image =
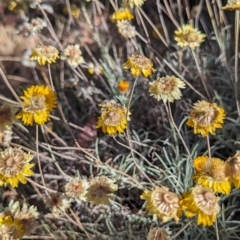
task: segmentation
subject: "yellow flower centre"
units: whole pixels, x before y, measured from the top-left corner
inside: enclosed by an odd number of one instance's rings
[[[208,176],[214,179],[214,181],[224,181],[226,180],[226,176],[224,171],[225,167],[223,162],[215,160],[211,160],[207,159],[203,167],[203,174]]]
[[[140,68],[152,68],[153,64],[152,64],[151,60],[150,60],[144,56],[140,55],[132,55],[130,59],[131,59],[133,65],[135,65]]]
[[[120,124],[123,118],[123,114],[120,113],[115,110],[116,111],[110,111],[109,114],[108,112],[104,121],[104,124],[111,126],[116,126]]]
[[[199,124],[203,126],[208,126],[212,124],[216,118],[218,114],[218,113],[217,109],[211,106],[207,108],[200,110],[202,109],[197,109],[197,110],[193,112],[192,116],[193,120],[197,122]]]
[[[29,99],[29,103],[24,105],[23,110],[25,111],[34,113],[46,110],[46,99],[44,95],[42,94],[36,94],[34,95]]]
[[[190,42],[194,42],[198,41],[199,34],[198,33],[193,31],[188,31],[190,32],[183,33],[183,39],[184,37],[185,41]]]

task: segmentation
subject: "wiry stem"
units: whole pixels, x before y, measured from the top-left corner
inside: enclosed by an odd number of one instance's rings
[[[189,159],[192,159],[191,154],[181,134],[173,118],[173,116],[171,110],[170,104],[169,102],[167,106],[165,103],[165,107],[171,121],[174,126],[174,128],[175,128],[182,143],[188,155]]]
[[[209,159],[211,159],[211,152],[210,139],[208,134],[207,136],[207,143],[208,149]]]
[[[129,125],[128,126],[126,132],[128,144],[129,144],[130,151],[134,162],[136,166],[139,170],[146,178],[147,180],[148,178],[148,181],[154,185],[154,184],[151,180],[141,168],[138,164],[136,160],[132,146],[132,144],[130,136]],[[132,87],[130,95],[128,104],[127,109],[126,117],[128,117],[128,114],[130,110],[130,107],[133,95],[134,89],[135,89],[138,78],[137,76],[134,81],[134,83]]]
[[[237,108],[238,116],[240,116],[240,108],[239,101],[238,90],[239,92],[238,85],[238,53],[239,35],[239,10],[236,10],[235,17],[235,58],[234,71],[235,83],[234,88],[235,86],[235,92],[236,104]]]

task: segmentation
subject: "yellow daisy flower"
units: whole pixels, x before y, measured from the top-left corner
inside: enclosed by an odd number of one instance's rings
[[[207,187],[217,192],[229,195],[231,188],[231,186],[228,178],[225,174],[224,169],[225,171],[225,162],[218,158],[210,158],[210,160],[208,156],[200,156],[194,159],[194,167],[196,171],[196,173],[193,177],[196,182],[200,185]]]
[[[147,77],[152,74],[156,70],[153,68],[153,64],[151,60],[142,55],[132,54],[129,58],[127,62],[125,63],[124,63],[123,67],[126,69],[130,69],[133,76],[139,76],[142,72],[143,76]]]
[[[49,88],[48,86],[39,85],[35,85],[28,88],[24,91],[24,95],[20,97],[23,101],[22,105],[22,109],[16,116],[17,119],[22,119],[23,123],[27,125],[31,125],[34,123],[39,124],[43,124],[49,120],[50,111],[56,106],[57,102],[56,97],[54,91]]]
[[[1,217],[0,218],[0,233],[1,239],[12,240],[10,239],[17,240],[22,239],[25,233],[23,229],[23,226],[20,221],[19,221],[15,219],[13,221],[12,217],[8,216],[3,216]]]
[[[211,189],[201,186],[197,186],[191,189],[191,191],[183,193],[183,198],[180,202],[181,208],[186,211],[186,216],[190,218],[196,216],[197,216],[197,223],[198,225],[202,224],[205,226],[211,226],[216,220],[216,216],[219,214],[220,210],[220,206],[218,205],[218,201],[220,200]]]
[[[103,132],[112,135],[114,135],[118,133],[116,132],[123,133],[127,126],[127,121],[131,120],[127,116],[127,108],[119,105],[120,104],[111,104],[109,103],[108,107],[103,107],[101,111],[101,115],[98,119],[96,128],[100,128],[101,127]]]
[[[165,77],[158,77],[157,80],[154,81],[149,83],[149,88],[150,96],[152,96],[159,101],[162,99],[165,104],[167,101],[172,102],[175,100],[180,99],[182,95],[180,88],[185,88],[185,83],[180,79],[173,76],[168,76],[168,75]]]
[[[30,56],[30,60],[37,60],[40,66],[41,65],[45,65],[46,62],[50,64],[53,63],[55,63],[56,59],[60,58],[59,57],[59,51],[53,46],[49,45],[47,46],[40,46],[32,50],[32,54]]]
[[[30,235],[33,230],[35,229],[36,225],[36,219],[38,218],[39,214],[36,207],[32,205],[30,207],[25,203],[22,204],[22,208],[20,205],[20,202],[15,202],[12,200],[11,200],[8,206],[4,211],[2,214],[3,215],[8,215],[12,217],[12,219],[17,220],[21,223],[24,231],[26,235]]]
[[[120,20],[132,20],[134,17],[128,8],[120,8],[111,16],[111,20],[114,22],[116,22]]]
[[[69,45],[65,48],[61,57],[61,59],[65,60],[66,59],[69,65],[73,67],[77,67],[80,64],[84,63],[84,59],[82,55],[82,50],[81,52],[79,44],[74,44],[76,45]]]
[[[119,80],[118,87],[119,92],[124,93],[128,92],[130,87],[130,85],[129,81],[123,80],[121,80],[120,82]]]
[[[177,45],[181,47],[187,47],[187,46],[193,49],[200,46],[200,45],[204,40],[206,36],[206,35],[202,33],[188,24],[181,27],[177,30],[175,32],[174,40],[177,41]]]
[[[240,152],[237,152],[234,156],[230,157],[229,157],[225,163],[225,175],[230,179],[228,180],[234,184],[236,188],[240,188]]]
[[[109,200],[113,198],[113,193],[118,190],[118,187],[115,183],[114,185],[115,180],[112,180],[104,176],[100,176],[102,177],[96,177],[95,179],[91,180],[90,185],[85,196],[87,200],[97,205],[102,204],[108,205],[109,204]]]
[[[146,209],[150,215],[155,214],[163,221],[161,222],[166,222],[173,218],[177,223],[182,214],[179,203],[179,198],[177,194],[170,192],[169,192],[168,188],[162,187],[157,187],[152,191],[145,190],[141,196],[140,197],[141,199],[146,200]]]
[[[76,19],[77,18],[79,17],[81,12],[79,8],[80,7],[78,7],[74,4],[70,4],[70,9],[72,17]],[[66,14],[68,14],[68,10],[67,7],[64,7],[63,12]]]
[[[135,5],[137,7],[141,7],[143,5],[146,0],[123,0],[123,5],[128,7],[129,5],[132,9]]]
[[[198,134],[199,133],[204,137],[205,137],[210,133],[215,136],[215,132],[217,128],[222,128],[223,121],[226,115],[224,109],[220,107],[218,107],[216,103],[210,103],[204,100],[195,103],[193,108],[190,113],[190,117],[187,122],[186,125],[187,125],[194,128],[194,134]]]
[[[27,184],[26,177],[32,176],[35,173],[30,169],[36,164],[30,163],[28,163],[32,160],[33,156],[34,155],[24,153],[20,148],[13,148],[9,147],[3,151],[0,152],[0,186],[10,184],[13,188],[18,187],[19,181],[24,184]]]
[[[221,8],[224,10],[231,10],[229,11],[239,10],[240,8],[240,0],[228,0],[227,5],[226,5],[223,7]]]

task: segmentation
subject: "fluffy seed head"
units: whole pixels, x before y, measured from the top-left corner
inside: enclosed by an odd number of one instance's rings
[[[109,204],[109,200],[112,199],[113,195],[114,192],[118,190],[118,187],[115,183],[114,185],[115,180],[112,180],[104,176],[100,176],[102,177],[97,177],[90,182],[90,185],[88,189],[87,190],[87,194],[85,195],[88,201],[89,201],[97,205],[102,204],[108,205]]]

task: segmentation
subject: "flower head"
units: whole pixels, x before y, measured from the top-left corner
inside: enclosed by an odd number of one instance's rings
[[[21,207],[19,202],[18,201],[14,202],[15,201],[11,200],[8,207],[7,207],[1,215],[11,216],[13,218],[11,219],[17,220],[23,225],[23,229],[26,235],[29,235],[33,230],[36,226],[36,221],[34,221],[38,218],[39,214],[36,207],[32,205],[32,206],[29,207],[26,203],[23,203],[22,208]]]
[[[50,64],[53,63],[55,63],[56,59],[60,58],[59,57],[59,51],[53,46],[50,45],[46,46],[40,46],[32,50],[32,53],[30,57],[30,60],[37,60],[40,65],[45,65],[46,62]]]
[[[129,5],[132,9],[135,5],[137,7],[141,7],[146,0],[125,0],[123,1],[124,5],[124,6],[128,7]]]
[[[69,65],[73,67],[77,67],[79,64],[84,63],[84,58],[83,60],[81,49],[80,51],[80,46],[77,44],[73,45],[69,45],[65,48],[62,57],[61,55],[61,59],[66,59]]]
[[[166,229],[157,228],[159,227],[153,227],[155,228],[151,228],[148,234],[147,239],[148,240],[167,240],[169,237],[166,231],[164,230]]]
[[[232,10],[230,11],[239,10],[240,8],[240,0],[228,0],[227,5],[221,8],[224,10]]]
[[[218,158],[210,158],[207,156],[200,156],[194,159],[194,167],[196,171],[196,173],[193,178],[198,184],[209,188],[217,192],[225,194],[229,194],[231,189],[231,186],[227,176],[226,176],[224,171],[225,167],[225,162]]]
[[[181,215],[181,211],[179,203],[179,199],[178,195],[172,192],[169,192],[168,188],[162,187],[157,187],[152,191],[145,190],[141,196],[139,197],[142,199],[147,201],[146,206],[146,210],[147,210],[149,214],[156,214],[161,220],[162,218],[162,222],[166,222],[173,218],[176,222],[178,222]]]
[[[152,74],[156,70],[153,68],[153,64],[151,60],[142,55],[134,54],[132,54],[129,58],[127,62],[125,63],[124,63],[123,67],[126,69],[130,69],[133,76],[139,76],[142,72],[143,76],[147,77]]]
[[[70,4],[70,10],[72,17],[76,19],[77,18],[80,16],[81,11],[80,11],[79,7],[78,7],[74,4]],[[66,5],[63,10],[66,15],[68,13],[68,9]]]
[[[132,20],[134,17],[128,8],[120,8],[112,15],[111,20],[114,22],[116,22],[120,20]]]
[[[218,107],[216,103],[210,103],[204,100],[195,103],[193,108],[190,113],[190,117],[187,122],[186,124],[189,126],[194,128],[194,134],[198,134],[199,133],[204,137],[205,137],[210,133],[214,135],[217,128],[222,128],[223,121],[226,115],[224,109],[220,107]]]
[[[119,80],[118,87],[119,92],[124,93],[128,92],[129,90],[130,85],[129,81],[123,80],[121,80],[120,82]]]
[[[131,21],[125,20],[119,20],[121,21],[117,21],[116,25],[118,29],[118,31],[124,38],[129,39],[135,37],[136,33],[135,27],[129,22]]]
[[[31,23],[28,23],[25,25],[25,29],[30,33],[28,34],[32,34],[34,35],[39,32],[44,28],[47,27],[47,23],[41,18],[33,18],[31,21]]]
[[[95,64],[91,62],[89,63],[88,64],[88,70],[89,74],[93,74],[91,75],[95,74],[99,75],[103,72],[103,68],[102,66],[98,64],[94,65]]]
[[[71,200],[67,198],[64,194],[57,192],[53,193],[51,193],[45,197],[45,202],[47,207],[50,208],[53,215],[58,216],[62,214],[62,213],[67,211],[67,209],[69,209],[71,205]]]
[[[47,86],[39,85],[34,85],[25,90],[24,95],[20,97],[23,101],[22,105],[22,109],[16,116],[17,119],[22,119],[23,123],[27,125],[31,125],[35,122],[37,124],[43,124],[49,120],[50,111],[56,106],[57,102],[55,94],[53,90]]]
[[[25,233],[23,229],[23,224],[22,226],[21,222],[16,219],[12,219],[12,217],[10,216],[6,216],[4,217],[0,217],[0,233],[1,239],[17,240],[22,239]]]
[[[34,155],[24,153],[20,148],[13,148],[9,147],[3,151],[0,152],[0,175],[1,183],[0,185],[5,185],[9,184],[13,187],[18,187],[19,181],[24,184],[27,184],[26,177],[32,176],[35,173],[30,169],[36,164],[30,163],[28,163],[32,160],[33,156]]]
[[[101,127],[103,132],[108,134],[113,135],[117,134],[117,132],[121,133],[126,129],[127,125],[127,121],[130,120],[128,116],[127,115],[127,108],[122,106],[118,104],[110,104],[109,102],[109,105],[105,107],[102,107],[101,111],[101,115],[98,119],[96,128],[100,128]]]
[[[22,11],[26,13],[27,11],[27,6],[25,2],[24,1],[14,0],[10,0],[8,7],[9,10],[16,13],[21,13]]]
[[[232,181],[236,188],[240,188],[240,152],[237,152],[234,156],[230,157],[229,157],[225,163],[225,174],[229,179],[229,180],[231,183]]]
[[[165,77],[158,77],[157,80],[154,81],[149,83],[149,89],[150,95],[157,99],[159,101],[162,99],[165,104],[167,101],[172,102],[175,100],[180,99],[182,95],[180,89],[181,88],[185,88],[185,83],[180,79],[173,76],[167,76]]]
[[[109,200],[113,198],[113,193],[118,190],[118,187],[115,183],[114,185],[115,180],[112,180],[104,176],[100,176],[102,177],[97,177],[90,182],[90,185],[85,196],[87,200],[97,205],[102,204],[108,205],[109,204]]]
[[[12,121],[14,117],[10,106],[8,105],[0,105],[0,128],[2,128],[6,126],[10,126],[12,125]]]
[[[203,42],[206,35],[201,33],[201,32],[194,28],[190,25],[185,25],[176,30],[175,33],[174,40],[177,41],[177,45],[178,45],[181,47],[187,47],[187,46],[193,49],[194,48],[199,47],[202,42]]]
[[[219,199],[211,189],[201,186],[196,186],[190,191],[183,194],[183,198],[180,202],[181,208],[186,211],[186,216],[188,217],[192,217],[196,215],[197,215],[197,223],[198,225],[202,224],[205,226],[210,226],[216,221],[216,217],[220,211],[220,207],[218,204]]]
[[[89,185],[87,181],[76,177],[72,179],[65,185],[65,195],[74,200],[79,200],[86,201],[85,194],[87,193],[87,189]]]

